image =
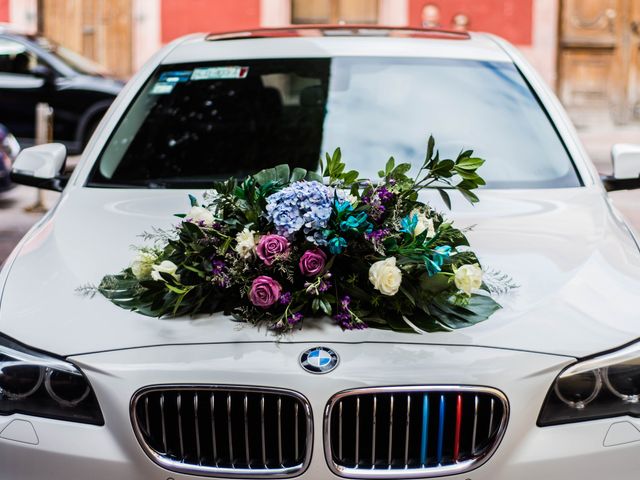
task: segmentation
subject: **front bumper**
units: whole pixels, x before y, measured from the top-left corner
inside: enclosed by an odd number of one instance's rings
[[[505,393],[510,402],[511,414],[504,439],[492,458],[476,470],[449,478],[455,480],[597,479],[610,478],[621,480],[636,478],[640,465],[640,421],[622,418],[543,428],[536,427],[536,419],[549,386],[559,371],[572,362],[571,358],[478,347],[378,344],[326,344],[341,356],[340,367],[326,375],[310,375],[299,366],[298,357],[302,351],[314,345],[305,343],[266,343],[175,346],[164,346],[78,356],[71,359],[83,369],[96,391],[106,422],[104,428],[18,415],[0,418],[0,479],[110,479],[190,479],[201,478],[169,471],[156,465],[144,452],[134,434],[129,413],[131,396],[141,387],[159,384],[215,384],[283,387],[300,392],[310,401],[314,416],[314,446],[310,466],[300,478],[324,480],[337,477],[329,470],[323,452],[322,413],[328,400],[334,393],[350,388],[390,385],[438,385],[449,384],[491,386]]]

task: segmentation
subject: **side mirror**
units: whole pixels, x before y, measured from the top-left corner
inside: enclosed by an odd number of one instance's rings
[[[62,191],[67,182],[68,178],[62,175],[63,170],[66,162],[67,153],[64,145],[57,143],[50,143],[36,146],[24,149],[17,157],[13,165],[11,176],[12,181],[16,183],[39,188],[57,191]]]
[[[615,144],[612,149],[612,154],[613,174],[609,176],[601,176],[602,180],[607,191],[633,189],[640,188],[640,145],[628,144]]]
[[[43,80],[44,80],[45,85],[53,82],[55,78],[55,75],[52,69],[44,65],[40,64],[34,67],[31,71],[32,75]]]

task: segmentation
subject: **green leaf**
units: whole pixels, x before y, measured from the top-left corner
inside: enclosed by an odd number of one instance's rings
[[[395,167],[395,168],[393,172],[393,176],[400,176],[404,175],[411,170],[412,166],[412,164],[408,163],[402,163]]]
[[[385,175],[389,175],[392,171],[393,170],[395,165],[395,161],[394,157],[390,157],[387,162],[385,166]]]
[[[198,206],[198,202],[195,196],[194,196],[190,194],[188,196],[190,201],[191,207]]]
[[[430,134],[428,141],[426,156],[426,158],[425,162],[429,161],[433,157],[433,153],[435,145],[435,141],[433,136],[431,135]]]
[[[288,183],[290,178],[290,169],[289,165],[285,164],[275,166],[275,173],[276,181],[283,185]]]
[[[322,183],[323,179],[322,175],[321,175],[316,172],[312,171],[308,171],[305,177],[305,180],[310,181],[316,181]]]
[[[290,181],[291,182],[296,182],[305,179],[307,175],[307,170],[302,168],[296,167],[291,174]]]
[[[462,158],[456,162],[456,167],[460,169],[471,170],[476,170],[484,164],[485,160],[478,158]]]
[[[314,298],[314,299],[312,302],[312,310],[315,314],[316,313],[320,310],[320,299],[318,298]]]
[[[276,173],[274,168],[268,168],[270,169],[265,169],[253,175],[253,177],[258,184],[263,185],[267,184],[276,180]]]
[[[325,299],[319,299],[319,304],[321,309],[327,316],[331,316],[332,314],[332,308],[329,302]]]
[[[449,210],[451,210],[451,200],[449,195],[447,191],[443,189],[438,189],[438,191],[443,201]]]
[[[352,184],[358,179],[359,173],[359,172],[355,170],[352,170],[342,175],[342,179],[344,183],[344,184],[348,186]]]
[[[474,193],[466,189],[458,188],[458,189],[463,196],[471,203],[476,203],[480,200],[479,199]]]

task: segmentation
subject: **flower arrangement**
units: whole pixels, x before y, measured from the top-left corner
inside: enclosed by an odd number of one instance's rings
[[[418,198],[419,189],[436,188],[450,209],[451,205],[448,190],[455,189],[472,202],[479,201],[472,190],[485,183],[476,171],[485,161],[473,156],[471,149],[460,153],[455,159],[441,159],[430,136],[425,160],[414,177],[407,176],[412,166],[389,159],[376,182],[360,179],[357,171],[347,171],[339,149],[320,163],[322,175],[282,164],[241,180],[233,179],[215,184],[205,195],[205,206],[190,195],[192,208],[172,232],[161,235],[154,246],[139,249],[131,265],[118,274],[105,276],[96,290],[120,307],[155,317],[222,312],[238,320],[257,325],[262,324],[281,332],[301,327],[304,321],[316,317],[329,317],[343,329],[383,328],[406,332],[446,330],[468,326],[486,319],[500,307],[483,281],[483,271],[463,232]]]

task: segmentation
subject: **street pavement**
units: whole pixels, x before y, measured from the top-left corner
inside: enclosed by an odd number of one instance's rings
[[[37,191],[31,187],[17,186],[6,194],[0,194],[0,264],[3,262],[20,239],[37,220],[41,218],[43,212],[30,212],[28,208],[36,204]],[[580,132],[581,139],[600,173],[611,173],[610,150],[613,143],[635,143],[640,144],[640,126],[613,129],[607,128],[585,130]],[[610,195],[614,203],[629,220],[636,230],[640,232],[640,190],[630,191],[612,192]],[[43,195],[45,205],[50,208],[55,205],[60,195],[58,193],[45,191]]]

